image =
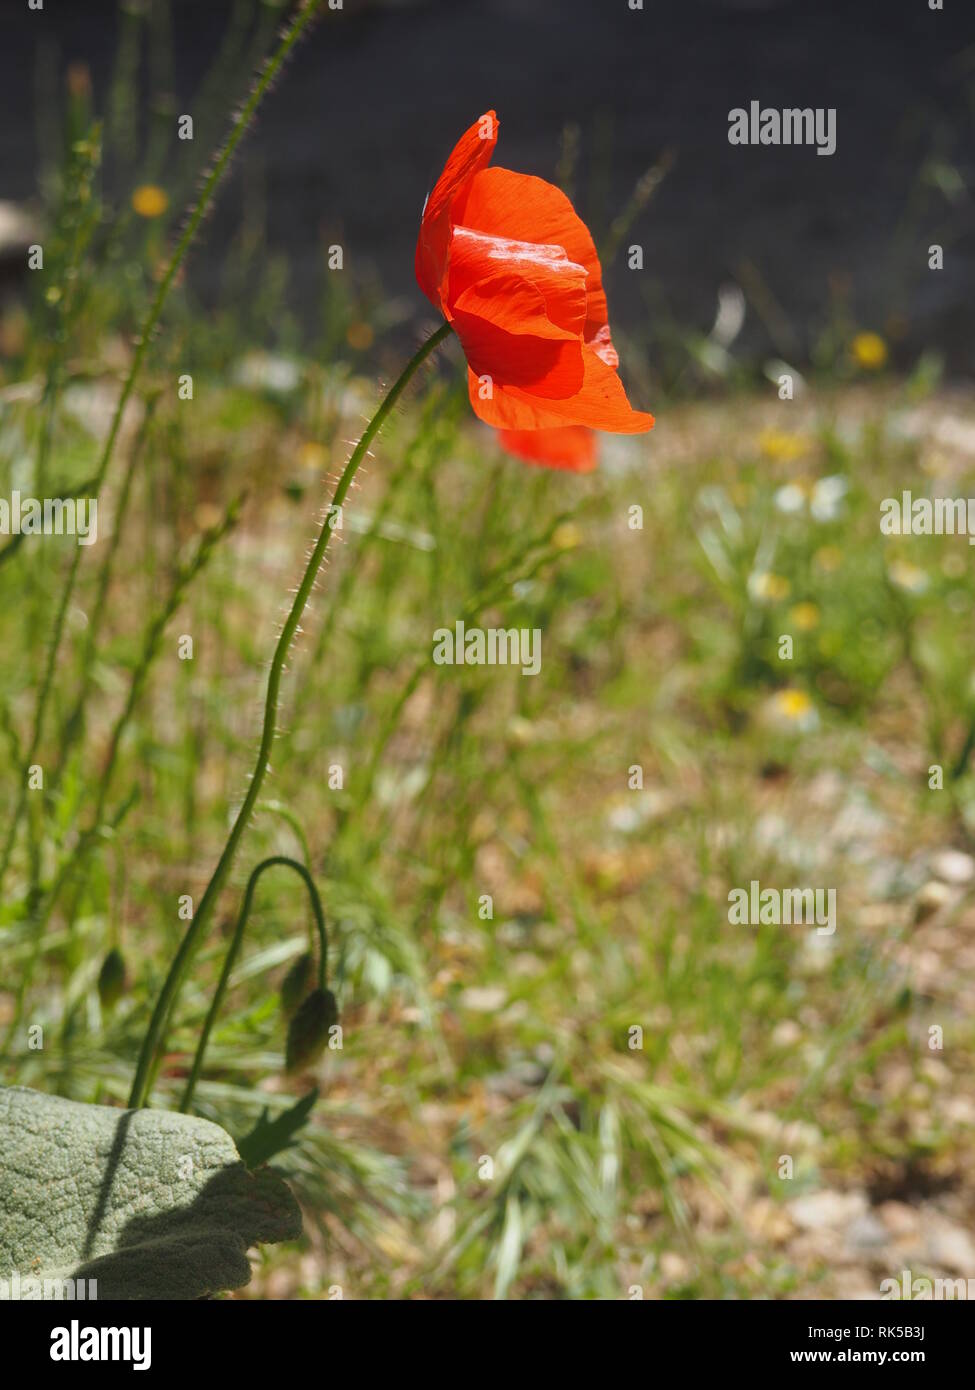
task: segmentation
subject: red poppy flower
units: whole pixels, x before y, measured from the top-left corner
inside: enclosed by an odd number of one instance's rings
[[[541,179],[488,166],[497,140],[498,117],[490,110],[460,138],[424,207],[416,254],[416,275],[421,288],[458,333],[469,365],[469,395],[474,412],[534,461],[578,471],[593,465],[592,439],[586,453],[579,428],[638,434],[653,427],[653,416],[631,408],[616,370],[619,359],[611,341],[601,269],[591,235],[562,191]],[[525,441],[529,431],[538,435],[531,445]]]

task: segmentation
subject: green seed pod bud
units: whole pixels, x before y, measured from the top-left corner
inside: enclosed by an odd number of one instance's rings
[[[124,958],[118,947],[114,947],[106,954],[99,973],[97,985],[100,1000],[103,1008],[111,1008],[116,1004],[125,990],[126,980],[126,970]]]
[[[313,956],[309,951],[297,958],[287,972],[282,982],[280,993],[280,1005],[285,1018],[290,1020],[296,1013],[312,982],[313,972]]]
[[[289,1025],[286,1048],[286,1070],[290,1073],[298,1072],[310,1066],[322,1055],[328,1042],[330,1028],[339,1020],[337,1001],[330,990],[315,989],[303,1002]]]

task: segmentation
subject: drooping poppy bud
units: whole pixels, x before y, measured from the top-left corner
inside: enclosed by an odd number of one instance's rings
[[[280,993],[280,1005],[284,1017],[289,1020],[294,1016],[306,994],[312,981],[314,964],[311,952],[305,952],[295,960],[282,981]]]
[[[329,1030],[338,1020],[338,1008],[336,999],[330,990],[315,989],[303,1002],[289,1025],[286,1048],[286,1070],[290,1073],[298,1072],[310,1066],[322,1055],[329,1040]]]
[[[113,947],[105,956],[99,973],[97,985],[100,1001],[103,1008],[111,1008],[116,1004],[124,992],[126,983],[126,970],[124,958],[119,947]]]

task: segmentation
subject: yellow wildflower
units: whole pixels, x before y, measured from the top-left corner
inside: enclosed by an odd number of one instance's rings
[[[777,602],[786,598],[790,592],[791,586],[789,580],[783,576],[768,572],[760,572],[751,574],[748,584],[749,593],[754,600],[761,602]]]
[[[826,572],[834,572],[841,567],[843,556],[841,549],[835,545],[826,545],[817,550],[814,555],[813,560],[817,567]]]
[[[819,610],[813,602],[804,601],[797,604],[791,609],[790,618],[795,627],[801,631],[810,631],[818,625],[819,619]]]
[[[866,371],[874,371],[882,368],[887,364],[888,352],[886,341],[876,332],[860,332],[854,338],[851,345],[852,356],[857,365]]]
[[[761,453],[775,462],[793,462],[808,451],[808,443],[801,436],[770,428],[762,431],[758,442]]]
[[[559,550],[568,550],[576,547],[582,542],[582,533],[578,525],[570,522],[566,522],[557,527],[552,536],[552,545]]]
[[[908,592],[917,594],[923,592],[927,589],[929,582],[927,574],[920,568],[904,560],[895,560],[888,566],[888,576],[891,582],[898,587]]]
[[[155,185],[148,184],[137,187],[133,192],[131,202],[133,210],[140,216],[147,219],[152,219],[162,216],[166,211],[169,205],[168,195],[163,189]]]
[[[812,700],[805,691],[789,687],[777,691],[765,703],[764,710],[765,720],[768,725],[784,734],[800,734],[810,732],[817,728],[819,722],[818,715]]]
[[[801,720],[812,708],[812,701],[806,692],[793,688],[787,688],[776,693],[774,700],[777,710],[782,716],[795,721]]]

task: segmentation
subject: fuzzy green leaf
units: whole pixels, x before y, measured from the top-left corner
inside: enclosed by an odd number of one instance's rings
[[[248,1173],[230,1137],[220,1126],[196,1117],[154,1110],[127,1110],[75,1102],[21,1088],[0,1089],[0,1277],[96,1279],[98,1299],[192,1299],[245,1285],[252,1275],[246,1251],[256,1243],[296,1239],[301,1231],[301,1215],[293,1196],[281,1179],[268,1169]]]

